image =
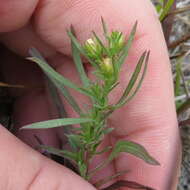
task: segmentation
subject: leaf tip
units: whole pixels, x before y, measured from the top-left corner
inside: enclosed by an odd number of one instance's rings
[[[134,34],[135,33],[136,33],[137,28],[138,24],[138,21],[136,20],[132,30]]]
[[[161,165],[157,160],[152,157],[151,157],[145,161],[147,162],[147,163],[151,165],[160,166]]]
[[[29,129],[28,126],[24,126],[20,128],[18,129],[21,130]]]

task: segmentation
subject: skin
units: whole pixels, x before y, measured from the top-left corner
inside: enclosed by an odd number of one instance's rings
[[[116,100],[129,79],[129,75],[133,70],[138,59],[144,50],[150,50],[151,52],[147,74],[141,89],[135,98],[126,106],[115,112],[109,121],[111,127],[115,127],[114,133],[105,140],[102,146],[106,146],[113,143],[119,139],[123,139],[132,140],[141,144],[160,162],[161,166],[151,166],[136,158],[130,155],[122,154],[114,163],[98,174],[94,180],[100,179],[104,176],[111,175],[118,171],[128,169],[131,171],[122,179],[132,180],[148,186],[151,186],[158,190],[175,190],[176,186],[181,156],[179,134],[174,104],[172,79],[168,55],[160,24],[154,9],[149,0],[135,0],[131,1],[121,0],[117,1],[111,0],[45,0],[41,1],[37,0],[24,1],[14,0],[1,0],[0,13],[1,20],[0,25],[0,41],[19,56],[26,57],[27,53],[29,47],[33,46],[37,47],[47,59],[50,64],[60,73],[78,83],[78,79],[71,57],[70,42],[65,30],[72,24],[75,28],[78,39],[83,42],[90,37],[91,30],[95,30],[99,34],[101,34],[100,15],[104,18],[109,27],[121,31],[127,36],[136,20],[138,21],[138,28],[135,40],[128,59],[122,70],[121,83],[121,87],[117,89],[111,97],[112,101]],[[0,148],[1,152],[0,163],[1,172],[0,177],[0,189],[8,190],[12,189],[26,190],[24,189],[39,190],[45,189],[48,190],[56,189],[65,190],[91,190],[96,189],[69,170],[62,166],[46,158],[30,147],[35,147],[37,143],[32,134],[37,134],[45,144],[56,146],[60,145],[57,139],[57,134],[61,134],[60,128],[56,131],[49,130],[35,131],[16,131],[17,136],[25,142],[25,144],[2,127],[0,129]],[[46,90],[37,88],[22,90],[13,90],[10,92],[18,98],[15,103],[14,112],[15,128],[17,129],[26,124],[37,121],[50,119],[55,117],[56,113],[49,100]],[[43,85],[43,79],[42,74],[36,66],[9,52],[5,52],[2,56],[1,70],[7,82],[14,84],[23,84],[28,86],[35,85],[33,86]],[[63,100],[66,108],[70,116],[77,116],[73,112]],[[72,91],[72,93],[78,97],[79,102],[84,102],[85,98]],[[108,156],[104,155],[95,159],[95,164]],[[87,72],[89,73],[91,69],[88,65]]]

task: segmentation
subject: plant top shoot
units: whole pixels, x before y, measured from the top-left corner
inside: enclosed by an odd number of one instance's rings
[[[49,65],[39,52],[35,48],[30,49],[30,55],[33,56],[27,59],[37,63],[48,78],[65,98],[76,113],[78,113],[79,118],[61,118],[31,124],[23,127],[22,129],[42,129],[47,128],[62,127],[68,131],[65,135],[70,148],[66,150],[59,149],[43,145],[39,147],[51,154],[57,155],[70,162],[80,176],[89,181],[91,181],[92,177],[98,174],[98,172],[109,164],[123,152],[133,155],[152,165],[160,165],[147,151],[143,146],[135,142],[124,140],[120,140],[113,146],[106,147],[100,151],[98,148],[106,136],[114,132],[112,128],[108,125],[107,120],[115,110],[127,104],[135,95],[139,89],[143,81],[146,72],[149,56],[149,52],[145,51],[139,59],[135,69],[131,76],[129,81],[122,93],[116,102],[112,104],[109,103],[109,95],[113,90],[119,86],[119,78],[121,69],[126,60],[133,42],[137,26],[137,22],[133,27],[126,41],[123,32],[115,31],[109,32],[103,19],[102,20],[103,32],[104,36],[104,40],[102,41],[95,32],[92,32],[92,37],[83,44],[81,45],[78,41],[72,28],[67,32],[71,40],[72,53],[74,62],[82,83],[81,87],[75,84],[57,72],[51,67]],[[88,110],[80,107],[77,102],[75,97],[70,94],[68,88],[73,89],[84,95],[90,99],[91,104],[88,108]],[[111,186],[104,190],[117,189],[123,186],[135,189],[147,189],[151,190],[152,188],[141,185],[135,182],[121,180],[116,182],[114,188]],[[105,176],[105,178],[93,184],[98,190],[109,181],[128,172],[126,171],[121,171],[112,176]],[[85,71],[81,56],[85,57],[91,65],[95,76],[95,80],[90,80]],[[90,166],[95,156],[102,154],[106,152],[110,155],[101,163],[93,168],[89,169]],[[79,123],[80,127],[70,127],[74,125]]]

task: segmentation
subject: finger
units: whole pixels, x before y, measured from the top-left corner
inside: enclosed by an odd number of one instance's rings
[[[5,32],[12,31],[24,26],[29,20],[33,13],[33,12],[35,9],[38,2],[38,0],[33,0],[25,2],[17,0],[11,0],[7,1],[5,0],[1,0],[0,13],[1,19],[0,28],[0,32]]]
[[[43,55],[45,57],[50,57],[55,55],[56,53],[56,52],[53,48],[43,41],[40,38],[36,33],[33,28],[33,27],[30,23],[25,26],[15,31],[8,32],[6,33],[2,33],[0,36],[0,41],[5,45],[12,51],[23,57],[25,57],[29,56],[28,54],[29,48],[34,47],[40,51]]]
[[[129,134],[128,139],[134,140],[144,145],[160,162],[162,167],[156,168],[150,167],[147,175],[143,177],[141,171],[144,166],[142,163],[137,166],[131,157],[127,158],[131,161],[126,160],[122,163],[134,163],[130,166],[137,169],[133,173],[129,175],[129,179],[135,177],[146,184],[152,185],[159,189],[170,189],[172,184],[171,180],[175,172],[174,164],[177,163],[177,150],[179,150],[179,140],[173,96],[172,80],[168,56],[162,33],[161,28],[156,15],[149,1],[118,1],[76,1],[67,1],[61,2],[57,1],[50,1],[39,8],[35,18],[36,29],[43,39],[60,51],[66,54],[70,54],[69,48],[69,41],[65,31],[72,23],[75,28],[78,38],[82,41],[88,38],[91,31],[94,30],[100,33],[100,16],[103,16],[109,26],[122,31],[127,34],[137,19],[139,26],[137,32],[136,39],[133,45],[128,61],[124,67],[121,82],[122,87],[126,87],[127,78],[127,74],[134,70],[135,63],[144,50],[150,50],[151,53],[147,75],[143,85],[140,91],[133,101],[124,108],[114,114],[112,121],[112,125],[116,127],[116,137],[123,137]],[[121,92],[122,88],[115,93],[113,99],[115,100]],[[81,26],[82,19],[84,20]]]
[[[21,88],[9,88],[9,92],[11,92],[11,95],[15,96],[15,97],[23,95],[26,93],[28,93],[34,89],[43,88],[44,86],[43,76],[41,71],[37,65],[30,62],[18,56],[14,53],[8,49],[3,46],[2,46],[0,54],[1,61],[0,65],[1,69],[1,74],[3,78],[7,83],[15,85],[19,85],[23,87]]]
[[[77,175],[72,172],[64,167],[63,167],[44,157],[27,146],[20,141],[1,126],[0,129],[0,143],[1,155],[0,160],[1,174],[0,189],[12,189],[19,190],[23,189],[23,190],[27,189],[40,190],[47,189],[45,190],[59,189],[66,190],[70,189],[77,190],[96,190],[91,185],[86,182]]]
[[[91,32],[92,30],[98,33],[98,34],[102,34],[102,27],[100,19],[102,16],[110,28],[115,30],[117,29],[122,31],[126,34],[129,34],[131,28],[134,24],[137,19],[140,27],[138,28],[137,37],[144,36],[153,26],[148,24],[154,19],[154,25],[159,25],[156,14],[154,10],[149,1],[145,0],[141,3],[136,4],[136,1],[128,2],[123,1],[125,0],[115,1],[111,0],[107,1],[92,1],[88,0],[82,1],[72,1],[68,0],[64,1],[58,0],[53,1],[43,1],[38,8],[34,14],[34,27],[43,40],[47,42],[60,51],[65,54],[70,54],[70,41],[67,34],[66,30],[70,29],[71,23],[74,27],[78,38],[82,43],[91,36]],[[143,10],[146,10],[149,16],[144,16],[143,14]],[[135,13],[133,9],[142,11],[137,11]],[[81,26],[81,18],[83,22]],[[110,15],[114,15],[113,17]]]
[[[41,121],[50,120],[48,119],[53,119],[50,113],[49,104],[48,100],[47,100],[45,92],[42,90],[37,90],[39,91],[35,91],[31,92],[20,98],[18,98],[14,105],[14,114],[13,112],[14,120],[14,130],[16,135],[23,141],[34,148],[39,150],[39,145],[42,144],[51,146],[56,147],[60,147],[61,145],[59,142],[58,136],[56,135],[56,131],[52,129],[26,130],[20,130],[20,127],[29,124]]]
[[[20,131],[19,128],[27,124],[34,122],[51,119],[58,117],[56,111],[52,116],[49,104],[50,104],[46,94],[44,82],[44,78],[38,67],[34,64],[30,62],[26,61],[10,52],[6,48],[2,48],[0,56],[2,62],[1,67],[1,74],[3,78],[7,83],[12,84],[23,86],[22,88],[9,88],[9,93],[17,99],[14,102],[13,124],[14,132],[18,137],[28,144],[35,148],[39,148],[39,143],[36,138],[36,135],[40,139],[43,144],[47,144],[52,146],[59,147],[59,139],[57,138],[56,131],[51,129],[47,130],[26,130]]]

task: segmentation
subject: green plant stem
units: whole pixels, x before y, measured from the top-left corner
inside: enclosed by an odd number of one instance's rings
[[[87,147],[85,151],[83,153],[85,158],[84,162],[86,163],[88,169],[88,167],[91,161],[95,155],[96,150],[92,151],[92,150],[96,143],[98,143],[102,141],[101,136],[103,135],[104,123],[105,118],[102,117],[102,112],[104,112],[104,109],[100,109],[95,106],[93,106],[92,110],[95,114],[96,112],[95,119],[92,115],[93,120],[97,122],[92,126],[88,126],[90,127],[87,129],[91,130],[92,134],[96,134],[96,133],[100,134],[97,136],[97,141],[89,145],[89,143],[84,144],[85,147]],[[107,106],[108,101],[108,97],[109,91],[105,90],[108,89],[109,89],[114,85],[112,84],[116,82],[114,80],[112,83],[108,83],[104,82],[103,86],[102,84],[101,92],[102,96],[103,97],[99,96],[96,97],[97,101],[96,104],[101,107],[107,107],[108,105]],[[87,179],[90,179],[92,176],[88,174],[90,173],[89,172],[87,168],[86,176]],[[92,139],[88,141],[91,142],[95,141],[93,140],[94,136],[92,135]],[[102,97],[104,100],[103,101],[103,106],[101,102],[101,101]],[[97,132],[97,126],[99,126],[99,130]],[[85,136],[85,134],[82,135]],[[86,137],[88,135],[87,133]]]
[[[168,0],[166,4],[165,3],[165,7],[164,7],[160,16],[160,21],[163,21],[169,12],[172,6],[175,1],[176,0]]]

